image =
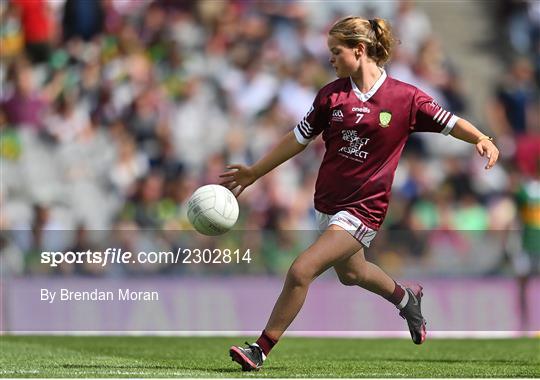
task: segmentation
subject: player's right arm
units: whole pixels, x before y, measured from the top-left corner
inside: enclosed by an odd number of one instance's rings
[[[289,131],[280,141],[275,147],[252,166],[238,165],[228,165],[226,169],[232,169],[220,175],[223,179],[221,184],[231,190],[238,197],[243,191],[247,187],[279,165],[293,157],[305,149],[306,145],[299,143],[293,131]]]
[[[308,144],[320,134],[328,123],[328,98],[324,87],[317,95],[312,106],[302,120],[298,123],[294,129],[285,135],[275,147],[262,158],[252,166],[236,165],[231,165],[227,166],[228,171],[219,176],[223,179],[221,184],[231,190],[237,197],[242,193],[244,189],[279,165],[293,157],[305,149]]]

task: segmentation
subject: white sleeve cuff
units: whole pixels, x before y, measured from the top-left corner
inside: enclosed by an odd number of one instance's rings
[[[441,132],[444,135],[448,135],[451,131],[459,118],[458,116],[454,115],[452,115],[446,126]]]
[[[308,145],[311,141],[311,139],[306,139],[301,133],[298,126],[296,126],[293,131],[297,141],[301,144],[304,145]]]

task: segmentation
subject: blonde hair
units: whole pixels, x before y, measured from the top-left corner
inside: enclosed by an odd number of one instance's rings
[[[389,22],[383,19],[378,18],[367,20],[360,17],[348,16],[336,22],[329,31],[329,35],[336,38],[350,48],[357,47],[360,43],[364,43],[366,47],[368,56],[374,60],[378,66],[383,66],[390,58],[392,54],[394,46],[398,42],[393,35]]]

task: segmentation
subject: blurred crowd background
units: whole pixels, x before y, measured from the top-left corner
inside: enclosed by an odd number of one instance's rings
[[[397,170],[389,215],[368,256],[396,276],[528,273],[532,265],[521,252],[540,254],[538,231],[540,227],[540,1],[498,1],[473,3],[484,19],[466,21],[444,36],[431,15],[446,12],[448,4],[425,9],[427,3],[410,1],[380,2],[221,1],[131,0],[1,0],[0,5],[0,153],[1,157],[0,216],[3,274],[49,273],[103,276],[126,273],[284,273],[291,261],[314,238],[315,222],[313,204],[314,183],[324,148],[320,139],[295,158],[259,181],[239,198],[241,214],[236,233],[219,241],[184,239],[180,231],[188,228],[185,205],[194,188],[215,182],[228,163],[254,163],[305,115],[319,88],[334,79],[326,44],[326,31],[337,18],[350,14],[389,19],[401,43],[386,70],[391,76],[418,86],[449,110],[472,121],[487,134],[493,136],[501,150],[500,163],[487,173],[473,146],[435,134],[412,135]],[[52,268],[39,265],[40,249],[103,249],[109,246],[161,250],[192,244],[228,245],[237,238],[236,245],[251,246],[256,264],[184,266],[158,265],[123,269],[85,265]],[[499,67],[495,80],[486,81],[484,73]],[[473,65],[479,54],[488,62],[485,66]],[[477,25],[486,26],[479,45]],[[50,231],[71,231],[67,237]],[[459,52],[447,46],[460,46]]]

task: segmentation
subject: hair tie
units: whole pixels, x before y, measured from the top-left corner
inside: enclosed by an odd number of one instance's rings
[[[378,34],[379,27],[378,23],[373,19],[369,19],[368,21],[369,21],[371,27],[375,34],[376,39],[378,40],[379,38],[379,32]]]

